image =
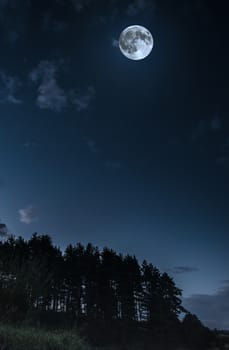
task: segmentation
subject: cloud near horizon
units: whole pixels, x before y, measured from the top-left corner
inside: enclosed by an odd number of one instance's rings
[[[6,225],[7,224],[1,223],[0,224],[0,236],[1,238],[6,237],[9,235],[9,231]]]
[[[37,209],[32,206],[28,206],[28,207],[20,209],[19,208],[18,214],[19,212],[19,218],[20,222],[27,224],[29,224],[33,223],[33,222],[38,220],[37,211]]]
[[[229,308],[229,279],[223,287],[219,288],[217,292],[213,295],[201,294],[195,294],[183,299],[183,306],[191,312],[197,315],[200,320],[207,326],[212,329],[216,328],[221,329],[229,330],[229,322],[228,318]]]

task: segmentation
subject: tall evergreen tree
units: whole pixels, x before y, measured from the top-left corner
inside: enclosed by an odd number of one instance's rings
[[[64,258],[65,289],[66,293],[66,311],[73,313],[76,318],[81,318],[83,310],[83,291],[84,269],[83,261],[84,253],[84,247],[80,244],[78,244],[74,247],[71,245],[68,246],[65,251]]]
[[[86,247],[83,258],[83,265],[84,281],[83,279],[84,287],[84,293],[83,298],[85,306],[85,313],[88,319],[95,319],[99,316],[98,303],[98,279],[100,264],[100,256],[98,248],[94,247],[89,243]]]
[[[148,264],[145,259],[142,264],[142,278],[143,288],[142,311],[142,317],[147,320],[151,324],[155,325],[158,321],[161,305],[162,300],[160,283],[161,281],[161,276],[159,270],[151,264]]]
[[[69,315],[78,322],[98,320],[105,321],[119,320],[126,321],[122,324],[128,324],[132,321],[144,321],[155,333],[164,332],[170,328],[179,321],[178,317],[180,312],[185,310],[181,304],[181,290],[177,288],[172,278],[166,273],[161,274],[155,266],[144,261],[141,268],[135,256],[123,256],[106,247],[101,252],[90,243],[85,247],[79,243],[75,246],[68,245],[63,255],[60,249],[54,246],[51,239],[48,235],[39,235],[35,234],[27,241],[20,237],[16,238],[12,236],[0,242],[0,311],[2,315],[20,314],[19,318],[25,317],[27,313],[35,310],[45,313],[52,312],[56,314],[61,312]]]
[[[138,320],[138,301],[139,295],[141,291],[142,286],[141,285],[141,274],[139,265],[135,256],[133,257],[128,255],[122,259],[122,270],[120,271],[119,288],[119,295],[121,303],[121,307],[122,317],[125,320]]]
[[[99,296],[99,308],[101,315],[104,320],[111,320],[117,318],[118,314],[117,286],[117,257],[116,253],[112,250],[107,248],[104,248],[101,254],[101,261],[99,277],[99,290],[98,288]]]

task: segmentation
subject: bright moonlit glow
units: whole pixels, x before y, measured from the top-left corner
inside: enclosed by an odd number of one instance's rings
[[[148,56],[150,53],[153,47],[153,38],[151,34],[147,29],[142,26],[138,25],[132,25],[134,26],[130,26],[123,30],[120,36],[119,41],[119,47],[122,53],[128,58],[134,60],[140,60]]]

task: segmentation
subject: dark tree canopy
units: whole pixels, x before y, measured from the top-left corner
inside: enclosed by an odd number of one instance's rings
[[[11,236],[0,242],[0,314],[2,320],[7,321],[35,320],[36,324],[59,322],[61,326],[72,324],[82,325],[91,324],[102,325],[103,337],[108,328],[108,324],[113,326],[109,329],[114,329],[114,323],[123,329],[123,325],[134,326],[136,331],[139,324],[151,334],[169,337],[169,331],[178,332],[181,325],[179,316],[184,310],[181,304],[181,290],[177,288],[172,278],[166,273],[161,273],[158,268],[145,261],[140,265],[135,256],[117,254],[115,251],[106,247],[101,251],[90,243],[85,247],[79,243],[75,245],[69,244],[63,253],[58,247],[53,245],[51,238],[47,235],[41,235],[33,234],[31,238],[27,241],[21,237],[16,238]],[[187,328],[203,330],[195,317],[188,314],[183,322],[183,333],[188,332]]]

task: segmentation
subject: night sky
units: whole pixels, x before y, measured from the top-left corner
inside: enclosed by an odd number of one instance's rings
[[[121,253],[135,254],[140,262],[145,258],[163,271],[167,271],[183,291],[184,305],[208,326],[229,329],[229,237],[229,180],[229,45],[229,25],[226,1],[192,0],[188,1],[106,0],[0,0],[0,217],[10,233],[28,238],[35,232],[51,235],[55,244],[64,249],[68,243],[92,243],[100,248],[107,246]],[[123,56],[118,47],[119,36],[123,29],[132,24],[141,24],[151,31],[154,39],[154,48],[148,57],[140,61],[132,61]]]

